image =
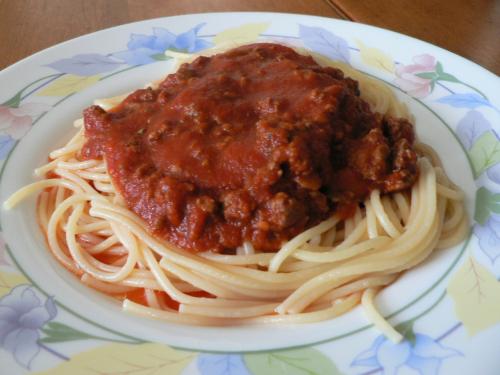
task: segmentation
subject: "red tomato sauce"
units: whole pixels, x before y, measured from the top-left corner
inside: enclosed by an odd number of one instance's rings
[[[86,143],[81,153],[84,159],[105,158],[114,185],[131,209],[146,222],[152,233],[182,248],[195,251],[231,252],[245,241],[250,241],[257,250],[276,251],[282,243],[331,215],[339,207],[356,206],[375,187],[387,193],[408,188],[417,178],[416,155],[412,147],[414,136],[412,125],[406,120],[384,117],[371,111],[367,103],[360,99],[357,81],[345,77],[340,70],[319,65],[309,56],[302,56],[286,46],[262,43],[243,46],[211,57],[199,57],[191,63],[183,64],[176,73],[168,75],[158,88],[137,90],[108,112],[94,105],[84,111]]]

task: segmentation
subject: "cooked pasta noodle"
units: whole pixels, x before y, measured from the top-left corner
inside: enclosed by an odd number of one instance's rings
[[[123,300],[124,311],[177,323],[200,325],[225,325],[259,323],[303,323],[329,319],[344,313],[361,302],[370,320],[390,338],[396,341],[402,338],[375,310],[374,297],[377,291],[396,280],[401,273],[425,260],[434,249],[451,246],[461,241],[466,234],[468,222],[462,202],[463,194],[447,178],[436,154],[429,146],[421,145],[416,147],[420,154],[418,164],[420,177],[409,191],[385,195],[374,189],[352,218],[343,221],[336,215],[288,240],[277,253],[259,253],[247,242],[232,255],[205,252],[193,254],[152,236],[138,217],[130,211],[114,188],[103,160],[81,160],[78,153],[85,141],[81,121],[74,122],[79,131],[65,146],[50,153],[50,162],[34,172],[43,179],[20,189],[3,204],[8,210],[30,195],[40,192],[37,209],[40,226],[46,236],[50,251],[62,265],[79,277],[85,285]],[[346,74],[356,79],[360,84],[362,98],[377,112],[410,118],[407,107],[398,101],[387,86],[352,69],[342,66]],[[96,101],[107,110],[120,102],[125,96]],[[145,301],[140,304],[126,297],[137,290],[145,292]],[[333,64],[322,57],[316,57],[321,64]]]

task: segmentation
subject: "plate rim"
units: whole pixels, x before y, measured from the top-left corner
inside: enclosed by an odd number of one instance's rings
[[[497,75],[476,63],[450,51],[430,43],[401,33],[386,29],[361,23],[320,16],[291,13],[263,12],[255,12],[249,11],[247,12],[216,12],[196,13],[180,15],[160,17],[142,20],[114,26],[76,37],[62,42],[46,48],[26,57],[3,69],[0,73],[0,82],[4,77],[4,75],[11,74],[11,70],[33,58],[35,58],[63,45],[75,43],[82,38],[95,37],[96,34],[114,29],[130,27],[130,26],[147,22],[167,20],[174,18],[181,18],[187,16],[203,16],[208,15],[225,16],[233,14],[264,15],[270,15],[297,16],[309,18],[317,18],[331,22],[336,22],[352,24],[359,26],[377,29],[387,33],[387,32],[415,41],[439,50],[439,53],[450,54],[454,60],[459,60],[464,63],[475,66],[476,70],[479,67],[481,72],[485,72],[498,79]],[[308,347],[323,343],[325,341],[331,341],[331,338],[326,340],[292,347],[288,347],[278,350],[300,347]],[[450,270],[456,268],[466,253],[466,250],[469,245],[465,243],[463,254],[457,257],[457,263]],[[198,349],[190,349],[182,348],[182,350],[201,351]],[[253,352],[269,351],[274,349],[264,349]],[[177,348],[177,346],[168,344],[173,348]],[[210,350],[211,353],[217,352]],[[244,351],[247,353],[253,351]],[[448,128],[449,126],[445,123]]]

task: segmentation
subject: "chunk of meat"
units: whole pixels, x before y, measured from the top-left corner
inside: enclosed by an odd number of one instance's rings
[[[417,158],[416,152],[412,148],[409,142],[406,138],[400,138],[393,147],[393,157],[392,172],[387,177],[384,182],[384,192],[395,192],[410,187],[418,179]]]
[[[223,204],[224,216],[226,220],[231,221],[247,222],[251,219],[253,211],[255,207],[255,203],[254,201],[248,192],[240,190],[241,191],[230,191],[224,194],[222,200]]]
[[[353,142],[350,146],[351,150],[348,154],[349,158],[348,162],[349,166],[360,173],[364,179],[376,182],[381,181],[386,176],[389,169],[388,160],[390,153],[390,147],[380,128],[373,128],[365,136],[360,139]]]
[[[396,144],[399,140],[403,139],[407,140],[409,145],[413,144],[415,140],[415,136],[412,124],[406,119],[403,118],[385,117],[383,125],[387,133],[389,139],[392,144]]]
[[[279,192],[266,202],[266,204],[263,210],[263,216],[270,225],[270,228],[274,230],[282,230],[296,224],[299,220],[303,219],[306,213],[306,209],[303,203],[283,192]]]

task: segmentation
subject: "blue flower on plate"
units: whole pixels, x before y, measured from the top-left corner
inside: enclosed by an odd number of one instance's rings
[[[363,366],[378,369],[385,375],[398,375],[406,366],[417,371],[422,375],[437,375],[439,371],[442,361],[448,358],[463,355],[455,349],[445,347],[427,335],[419,334],[415,334],[415,341],[413,345],[408,341],[404,341],[398,344],[394,344],[383,336],[378,336],[372,345],[369,349],[359,354],[353,361],[351,366]]]
[[[0,348],[1,348],[13,354],[15,361],[24,367],[29,369],[32,361],[40,351],[40,346],[38,342],[40,335],[39,331],[45,324],[56,316],[57,312],[53,298],[46,298],[44,302],[38,297],[30,285],[20,285],[9,291],[11,292],[0,299]]]
[[[457,124],[456,133],[462,144],[469,150],[480,137],[486,132],[492,129],[492,125],[481,112],[474,110],[469,110],[465,115]]]
[[[251,375],[245,364],[242,356],[235,354],[215,354],[206,353],[198,355],[197,364],[198,370],[201,375]]]
[[[306,47],[318,53],[322,54],[331,58],[331,59],[341,61],[349,64],[350,56],[349,46],[346,40],[325,29],[318,27],[311,27],[303,25],[299,25],[299,36]]]
[[[92,76],[101,73],[109,72],[114,70],[119,66],[123,64],[123,62],[112,59],[108,56],[92,53],[90,54],[79,54],[69,58],[61,59],[46,65],[62,73],[71,74],[79,76]]]
[[[118,52],[111,54],[115,58],[121,60],[130,65],[142,65],[152,63],[159,60],[165,60],[164,52],[169,49],[172,50],[190,53],[197,52],[212,46],[212,43],[198,37],[198,31],[206,24],[202,23],[183,33],[176,35],[166,29],[158,27],[153,28],[153,35],[131,34],[130,39],[127,45],[128,50]]]
[[[487,176],[494,182],[500,185],[500,163],[496,163],[498,164],[494,165],[487,170]]]

